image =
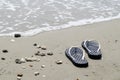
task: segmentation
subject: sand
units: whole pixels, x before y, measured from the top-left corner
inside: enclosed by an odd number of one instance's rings
[[[120,53],[120,26],[120,19],[116,20],[114,20],[103,22],[86,25],[82,26],[74,27],[66,29],[53,31],[41,33],[37,35],[30,37],[22,37],[18,38],[10,37],[0,37],[0,58],[5,58],[5,60],[0,60],[0,80],[17,80],[17,74],[23,74],[21,80],[120,80]],[[65,49],[66,49],[72,46],[78,46],[82,48],[83,49],[81,46],[81,42],[84,40],[89,40],[92,39],[99,41],[101,45],[102,54],[103,56],[101,60],[93,60],[89,58],[87,54],[85,54],[85,58],[86,58],[89,64],[88,68],[79,68],[73,65],[69,59],[65,56]],[[26,62],[21,64],[17,64],[15,63],[15,59],[25,58],[26,57],[35,57],[39,59],[40,59],[40,61]],[[53,55],[51,56],[48,55],[44,56],[37,56],[33,55],[38,51],[45,52],[53,51]],[[40,45],[41,46],[43,45],[47,47],[47,50],[43,50],[39,49],[35,46],[32,45],[36,43]],[[58,60],[62,60],[64,63],[59,65],[54,62]],[[9,50],[8,51],[8,53],[4,53],[1,51],[5,49]],[[34,73],[39,71],[39,75],[35,76]],[[40,66],[45,65],[42,67]]]

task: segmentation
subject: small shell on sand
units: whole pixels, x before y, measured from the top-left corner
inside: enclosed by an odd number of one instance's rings
[[[43,45],[41,47],[42,50],[47,50],[47,47]]]
[[[22,59],[17,59],[14,61],[18,64],[25,63],[26,62],[25,58],[20,58]]]
[[[21,77],[17,77],[17,80],[21,80],[23,78]]]
[[[41,68],[45,68],[45,65],[42,65]]]
[[[37,48],[41,48],[41,46],[39,45],[37,45]]]
[[[34,54],[37,56],[39,56],[40,52],[41,51],[38,51]]]
[[[38,55],[42,56],[46,56],[46,54],[45,53],[41,53]]]
[[[34,72],[34,75],[37,76],[41,73],[38,72]]]
[[[57,59],[56,64],[62,64],[63,62],[64,61],[58,60]]]
[[[28,62],[39,61],[41,60],[35,57],[30,57],[32,58],[26,57],[25,56],[25,60]]]
[[[21,64],[21,63],[20,59],[16,59],[15,61],[17,64]]]
[[[46,75],[42,75],[42,77],[46,77]]]
[[[37,56],[47,56],[45,55],[47,54],[38,52],[34,54]]]
[[[33,65],[29,65],[29,67],[33,67]]]
[[[26,67],[24,66],[22,66],[22,69],[26,69]]]
[[[52,56],[53,54],[54,53],[50,51],[46,53],[48,54],[46,55],[48,55]]]
[[[22,58],[20,59],[21,63],[25,63],[26,62],[25,58]]]
[[[15,40],[13,39],[9,40],[12,42],[15,42]]]

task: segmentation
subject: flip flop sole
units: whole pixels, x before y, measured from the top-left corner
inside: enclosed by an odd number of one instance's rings
[[[98,53],[100,54],[95,54],[91,52],[91,53],[88,51],[84,44],[84,40],[82,43],[82,46],[88,55],[89,58],[98,60],[102,58],[102,55],[100,49]]]
[[[66,49],[65,54],[72,63],[77,67],[82,67],[80,68],[84,67],[88,67],[88,63],[86,59],[84,57],[84,60],[81,60],[83,59],[78,56],[74,57],[74,60],[73,57],[70,55],[69,55],[68,51],[69,49],[70,48]],[[79,60],[79,64],[78,62]]]

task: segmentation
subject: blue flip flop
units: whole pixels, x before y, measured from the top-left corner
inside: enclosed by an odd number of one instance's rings
[[[82,46],[86,51],[89,57],[89,58],[94,59],[101,59],[102,55],[101,53],[101,49],[100,45],[97,41],[93,40],[86,40],[82,42]]]
[[[75,66],[80,67],[88,67],[88,63],[87,60],[86,60],[84,55],[82,49],[81,49],[78,47],[71,47],[67,49],[66,49],[65,53],[66,55],[71,61]]]

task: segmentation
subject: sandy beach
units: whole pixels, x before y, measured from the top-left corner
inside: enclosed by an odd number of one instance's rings
[[[87,25],[69,28],[61,30],[52,31],[48,32],[44,32],[34,36],[30,37],[22,37],[18,38],[10,37],[0,37],[0,80],[17,80],[17,76],[18,74],[22,74],[22,76],[21,80],[120,80],[120,53],[120,19],[116,20],[114,20],[103,22],[96,23]],[[85,40],[90,40],[93,39],[99,41],[101,45],[102,54],[103,56],[101,60],[94,60],[90,59],[86,53],[85,54],[85,57],[90,65],[86,68],[79,68],[73,65],[69,59],[65,56],[65,50],[71,46],[78,46],[82,48],[84,52],[86,52],[84,50],[81,46],[82,41]],[[15,63],[16,58],[17,59],[24,58],[27,57],[34,57],[40,60],[40,61],[27,62],[19,64]],[[42,50],[36,46],[34,46],[35,43],[41,46],[46,46],[47,50]],[[35,53],[39,51],[42,52],[46,54],[45,56],[36,56]],[[58,60],[62,60],[62,64],[56,64],[57,59]],[[53,55],[47,55],[46,53],[50,51],[53,52]],[[5,54],[2,50],[9,50]],[[35,74],[36,72],[40,73],[36,76]]]

